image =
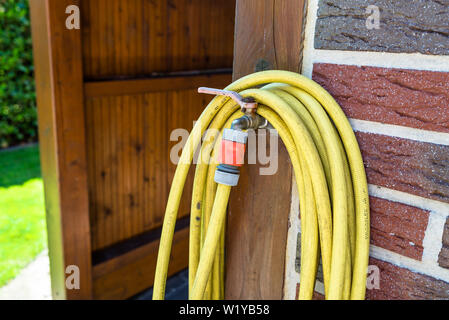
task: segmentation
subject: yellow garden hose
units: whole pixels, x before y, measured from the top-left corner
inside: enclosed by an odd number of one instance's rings
[[[344,113],[330,94],[314,81],[296,73],[284,71],[263,71],[246,76],[229,85],[226,90],[238,92],[244,98],[250,97],[258,103],[257,114],[267,120],[278,132],[287,149],[293,166],[300,202],[301,228],[301,262],[299,299],[312,299],[318,263],[320,256],[323,269],[325,295],[327,299],[364,299],[369,250],[369,203],[366,176],[360,151],[353,131]],[[214,182],[214,174],[218,164],[216,158],[220,149],[224,129],[230,128],[233,121],[244,116],[237,103],[227,97],[217,96],[208,105],[198,120],[184,148],[176,170],[169,196],[161,236],[153,293],[153,299],[163,299],[173,237],[179,204],[186,179],[195,151],[201,143],[200,158],[196,167],[192,197],[189,254],[189,299],[224,299],[224,243],[226,212],[231,186]]]

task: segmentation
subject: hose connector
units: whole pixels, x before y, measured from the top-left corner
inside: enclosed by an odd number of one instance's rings
[[[254,130],[264,128],[268,125],[268,123],[266,119],[256,113],[249,113],[251,114],[246,114],[243,116],[237,119],[232,122],[231,127],[233,129],[239,130],[243,130],[254,129]]]
[[[249,97],[244,98],[237,92],[204,87],[200,87],[197,92],[202,93],[225,96],[229,97],[239,104],[245,115],[233,121],[230,129],[224,129],[220,152],[219,166],[218,164],[215,174],[215,182],[230,186],[236,186],[238,182],[240,174],[239,168],[244,162],[244,158],[248,133],[242,130],[263,128],[268,124],[266,120],[256,113],[258,105],[257,101],[253,98]]]
[[[240,173],[239,167],[243,166],[246,146],[248,136],[247,132],[230,128],[232,129],[224,129],[219,157],[220,165],[217,166],[214,179],[217,183],[235,187],[238,184]]]
[[[233,91],[216,89],[212,88],[204,87],[200,87],[198,90],[199,93],[203,93],[217,95],[226,96],[231,98],[240,105],[241,111],[245,113],[244,116],[234,121],[231,128],[239,130],[255,129],[263,128],[268,125],[268,121],[256,113],[258,105],[257,101],[254,98],[250,97],[243,98],[239,93]]]

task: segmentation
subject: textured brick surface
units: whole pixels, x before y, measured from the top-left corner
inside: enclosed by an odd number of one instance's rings
[[[441,251],[439,255],[439,259],[438,261],[440,266],[449,269],[449,217],[446,222],[443,234],[442,244],[443,244]]]
[[[446,246],[443,246],[440,252],[438,262],[441,267],[449,269],[449,248],[446,244]]]
[[[427,225],[429,212],[410,206],[382,199],[370,197],[371,221],[371,243],[375,245],[418,260],[421,260],[423,250],[422,243]]]
[[[318,17],[316,26],[315,43],[315,48],[326,49],[398,52],[418,52],[426,54],[449,54],[449,7],[446,0],[394,0],[320,0],[319,4]],[[376,5],[380,11],[380,28],[369,30],[366,26],[366,21],[369,15],[365,13],[368,5]]]
[[[356,132],[356,136],[362,153],[369,183],[449,203],[449,146],[445,146],[374,134]]]
[[[313,79],[325,87],[337,101],[349,117],[358,119],[374,121],[442,132],[449,132],[449,73],[411,70],[391,69],[372,67],[363,67],[326,64],[314,64]]]
[[[380,270],[380,289],[375,289],[367,290],[366,294],[368,300],[411,300],[430,299],[434,300],[439,299],[449,299],[449,283],[424,275],[416,273],[406,269],[401,268],[386,262],[371,258],[369,265],[376,265]]]

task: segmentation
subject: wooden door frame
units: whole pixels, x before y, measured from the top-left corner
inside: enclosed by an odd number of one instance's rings
[[[30,6],[38,116],[41,169],[44,182],[50,267],[53,299],[92,299],[92,273],[87,174],[84,106],[82,55],[81,33],[79,29],[66,29],[67,9],[69,5],[80,5],[80,0],[31,0]],[[76,266],[79,271],[79,286],[67,288],[66,281],[74,285],[71,275],[77,276]]]

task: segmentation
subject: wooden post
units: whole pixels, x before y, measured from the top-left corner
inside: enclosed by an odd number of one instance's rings
[[[278,172],[271,176],[261,176],[259,172],[260,165],[247,165],[242,169],[239,186],[232,192],[229,209],[227,232],[226,299],[283,299],[283,287],[286,243],[291,199],[292,172],[290,160],[284,146],[279,142]],[[271,69],[279,69],[300,72],[302,57],[303,30],[305,11],[305,0],[237,0],[234,51],[234,65],[233,76],[234,80],[256,71]]]
[[[66,28],[66,20],[69,15],[65,13],[68,5],[80,5],[80,0],[30,0],[32,29],[39,126],[39,133],[42,173],[44,181],[49,250],[53,299],[90,299],[92,295],[90,225],[89,227],[85,131],[81,38],[80,30]],[[79,288],[66,289],[66,276],[75,275],[72,270],[66,275],[66,268],[71,265],[79,267]]]

